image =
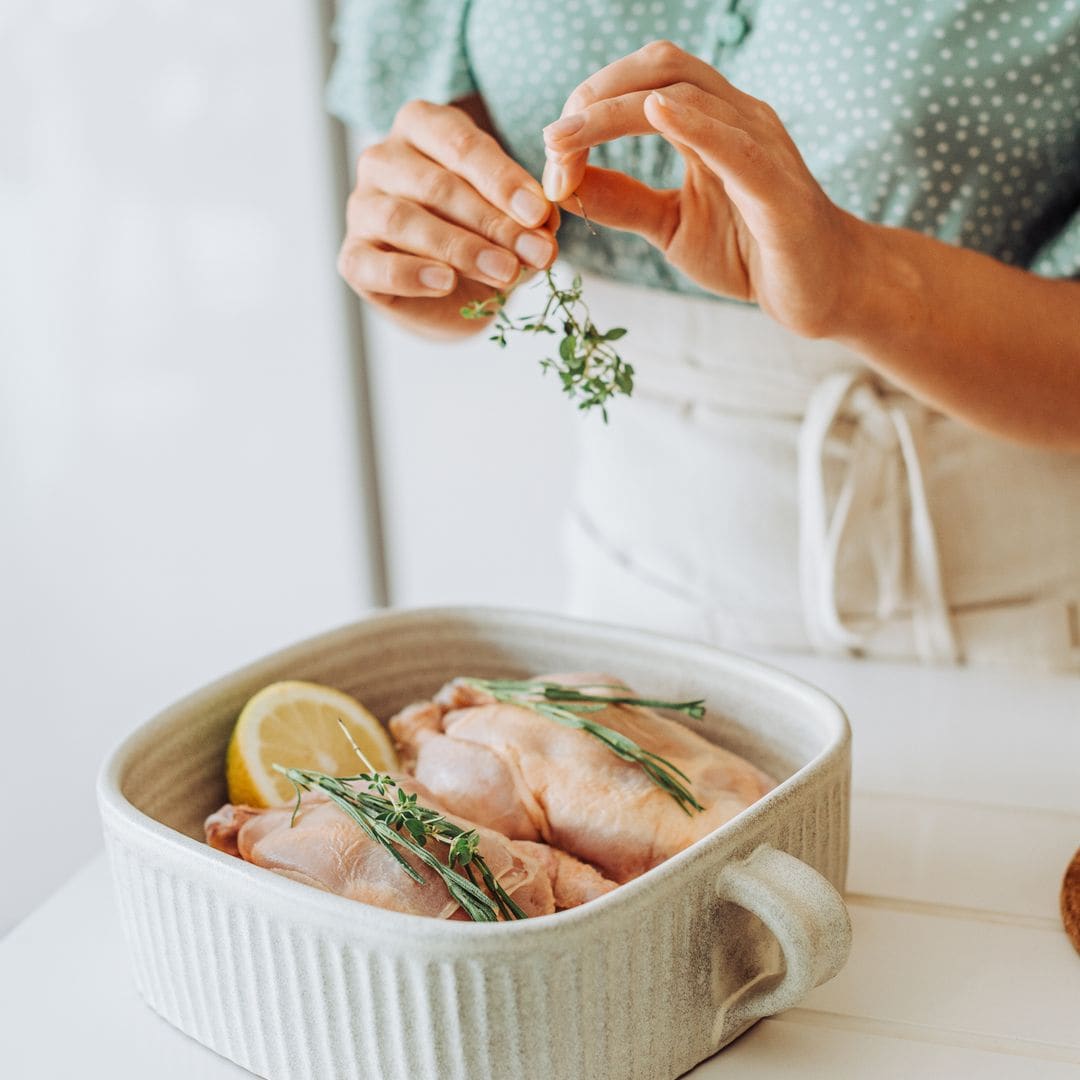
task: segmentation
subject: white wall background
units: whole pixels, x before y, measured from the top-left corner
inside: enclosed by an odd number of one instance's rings
[[[7,813],[0,815],[0,935],[100,846],[93,788],[99,762],[116,739],[176,697],[264,652],[353,617],[379,599],[384,556],[391,602],[401,605],[466,602],[557,609],[563,602],[560,520],[572,473],[576,414],[538,369],[534,342],[501,351],[481,338],[452,346],[417,341],[375,315],[365,326],[374,432],[356,429],[357,307],[334,271],[341,227],[341,131],[326,118],[321,102],[329,3],[282,0],[0,0],[0,714]],[[377,470],[386,543],[380,551],[373,483]]]
[[[419,341],[369,311],[366,320],[366,353],[374,415],[390,597],[395,604],[476,603],[556,610],[564,604],[561,523],[571,484],[576,426],[600,418],[580,416],[560,394],[554,377],[543,378],[537,362],[547,342],[515,342],[502,350],[482,337],[448,345]]]
[[[92,784],[102,755],[119,736],[173,698],[271,648],[355,616],[372,598],[350,370],[349,301],[333,270],[340,228],[332,129],[322,113],[323,6],[291,0],[0,0],[0,723],[5,811],[0,816],[0,933],[66,877],[100,844]]]

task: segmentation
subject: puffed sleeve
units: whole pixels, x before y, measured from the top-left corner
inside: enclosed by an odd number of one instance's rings
[[[387,132],[400,105],[416,97],[444,104],[476,92],[466,55],[464,33],[469,0],[340,0],[332,34],[337,48],[327,88],[327,104],[331,112],[353,128],[370,134]]]

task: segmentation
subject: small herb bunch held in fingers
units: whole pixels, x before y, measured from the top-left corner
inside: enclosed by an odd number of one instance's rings
[[[334,777],[318,771],[274,765],[293,785],[297,795],[291,825],[300,811],[302,791],[320,790],[362,829],[369,839],[383,847],[418,885],[426,885],[429,880],[404,857],[407,851],[441,878],[450,896],[474,922],[522,919],[528,916],[501,887],[479,850],[479,836],[476,830],[463,830],[437,812],[418,803],[416,794],[406,793],[392,776],[375,772],[342,724],[342,729],[369,771],[354,776]],[[445,864],[428,847],[429,839],[449,845]],[[366,783],[367,791],[352,786],[357,783]]]
[[[526,680],[489,680],[465,677],[461,682],[490,694],[498,702],[522,706],[561,725],[581,730],[596,738],[618,757],[641,767],[651,781],[672,797],[687,815],[705,809],[689,788],[690,779],[670,761],[642,747],[623,734],[592,719],[589,714],[597,712],[610,705],[627,705],[675,710],[698,720],[704,715],[705,704],[703,700],[671,702],[635,697],[626,694],[623,686],[598,686],[591,689],[611,689],[613,694],[598,694],[551,682]]]
[[[607,403],[618,394],[631,396],[634,384],[634,368],[623,359],[611,344],[626,335],[624,327],[603,331],[597,328],[582,297],[583,290],[581,277],[575,274],[569,288],[561,288],[552,271],[548,269],[538,283],[546,286],[547,293],[543,309],[539,313],[515,319],[505,311],[509,293],[499,291],[486,300],[475,300],[460,309],[461,317],[472,320],[495,318],[490,339],[505,348],[510,333],[553,335],[560,338],[555,358],[547,357],[540,360],[542,370],[556,372],[564,392],[583,411],[598,408],[606,424],[608,420]],[[582,215],[591,233],[596,235],[579,197]]]
[[[611,344],[626,335],[626,329],[618,328],[602,332],[595,326],[582,299],[582,280],[576,274],[569,289],[561,288],[550,270],[545,272],[542,280],[547,286],[546,302],[541,312],[515,319],[506,312],[508,294],[499,292],[486,300],[473,302],[461,308],[461,315],[468,319],[496,318],[490,339],[505,348],[508,334],[521,333],[561,335],[556,356],[540,359],[541,369],[556,372],[565,394],[576,402],[579,410],[599,409],[605,424],[608,420],[607,403],[617,394],[632,395],[634,372],[632,365],[623,360]]]

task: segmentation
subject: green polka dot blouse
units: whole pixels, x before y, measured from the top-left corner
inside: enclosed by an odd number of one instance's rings
[[[388,129],[400,104],[415,97],[443,103],[480,92],[508,150],[538,177],[544,161],[541,127],[557,117],[570,90],[590,73],[651,40],[667,37],[714,66],[741,89],[769,102],[782,118],[814,174],[835,203],[868,220],[916,229],[1048,276],[1080,277],[1080,0],[531,0],[341,0],[335,31],[338,50],[328,89],[330,109],[355,128],[376,132]],[[690,292],[699,292],[641,238],[608,230],[591,237],[578,219],[567,216],[559,237],[564,255],[583,268],[625,281]],[[593,163],[625,172],[657,187],[677,186],[682,178],[680,156],[657,135],[624,139],[593,151]]]

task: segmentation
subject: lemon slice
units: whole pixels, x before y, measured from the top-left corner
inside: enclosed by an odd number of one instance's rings
[[[267,685],[247,702],[235,725],[226,756],[226,777],[230,802],[260,807],[289,803],[296,795],[288,780],[274,769],[272,764],[317,770],[332,775],[354,775],[365,770],[337,723],[340,719],[372,766],[379,771],[397,771],[400,766],[390,738],[378,720],[354,698],[338,690],[309,682],[287,681]]]

